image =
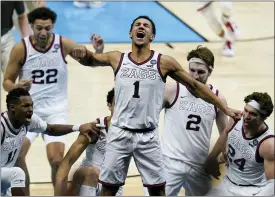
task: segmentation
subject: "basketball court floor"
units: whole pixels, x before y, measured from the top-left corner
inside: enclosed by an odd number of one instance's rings
[[[254,91],[267,92],[271,95],[274,103],[274,2],[233,2],[233,9],[234,19],[237,23],[242,33],[242,39],[236,43],[236,57],[230,58],[221,56],[221,52],[222,42],[209,28],[203,16],[196,12],[196,4],[188,2],[161,2],[162,5],[181,19],[210,42],[194,42],[170,43],[173,48],[169,47],[164,43],[152,43],[151,48],[156,51],[174,57],[185,69],[189,69],[186,59],[187,53],[199,45],[207,46],[212,50],[215,56],[215,67],[209,82],[220,90],[221,93],[225,96],[230,107],[242,110],[244,106],[243,98]],[[114,79],[112,69],[108,67],[104,67],[92,68],[84,67],[69,57],[68,56],[69,82],[69,123],[73,124],[78,123],[83,123],[94,120],[99,117],[109,115],[108,109],[106,105],[106,94],[114,85]],[[52,186],[50,182],[50,168],[46,156],[45,145],[40,136],[33,144],[27,156],[27,161],[31,178],[31,195],[40,196],[46,196],[53,195]],[[141,180],[139,176],[128,178],[124,187],[124,195],[128,196],[139,195],[143,195]],[[129,51],[131,48],[129,43],[125,44],[105,44],[105,51],[115,50],[124,51]],[[71,134],[66,136],[68,149],[76,138],[78,134]],[[218,136],[218,131],[214,124],[211,142],[211,148]],[[5,111],[5,92],[1,89],[1,111]],[[129,171],[131,177],[139,174],[132,161]],[[274,129],[274,114],[266,121],[270,128]],[[84,155],[83,154],[73,167],[70,173],[69,179],[80,163]],[[162,111],[159,127],[159,133],[161,136],[163,121],[163,113]],[[88,44],[87,47],[92,50],[92,46]],[[219,9],[219,3],[214,5]],[[214,186],[218,181],[213,182]]]

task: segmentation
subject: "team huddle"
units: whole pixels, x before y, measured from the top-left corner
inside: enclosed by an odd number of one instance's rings
[[[91,39],[95,52],[91,52],[85,47],[68,38],[52,33],[57,15],[48,8],[36,8],[27,15],[34,34],[25,38],[13,47],[4,76],[3,87],[8,93],[6,100],[7,111],[1,114],[1,195],[30,195],[29,186],[30,180],[25,158],[33,140],[41,133],[46,145],[48,159],[52,170],[52,178],[55,196],[82,196],[122,196],[130,162],[132,157],[141,176],[145,195],[158,196],[177,196],[183,187],[186,195],[231,196],[274,195],[274,133],[264,121],[273,113],[273,103],[268,93],[254,92],[244,98],[244,109],[240,111],[228,107],[226,99],[215,86],[207,83],[208,79],[213,72],[215,59],[213,54],[208,48],[199,46],[188,53],[187,60],[189,71],[185,71],[173,57],[161,54],[150,49],[150,43],[155,39],[156,29],[154,22],[148,16],[140,16],[134,19],[130,27],[130,37],[132,41],[132,52],[111,51],[103,53],[104,41],[99,35],[93,34]],[[66,58],[68,54],[82,65],[91,67],[110,66],[114,73],[115,81],[114,88],[107,93],[107,103],[110,113],[91,122],[78,125],[67,124],[68,104],[67,76],[68,72]],[[211,176],[218,178],[221,174],[218,166],[225,161],[228,169],[220,184],[212,189]],[[79,135],[65,155],[64,135],[79,131]],[[68,183],[68,175],[72,166],[85,150],[85,157],[73,177],[72,183]],[[213,149],[209,154],[211,134],[214,121],[216,122],[220,135]],[[163,135],[159,138],[158,129],[160,110],[165,110],[164,116]],[[166,82],[168,76],[172,78],[171,82]]]

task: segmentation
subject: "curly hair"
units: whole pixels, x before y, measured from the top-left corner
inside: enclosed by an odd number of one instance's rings
[[[265,119],[271,115],[273,111],[274,106],[271,98],[265,91],[265,93],[257,92],[253,92],[253,93],[249,95],[244,98],[245,103],[247,103],[251,101],[252,100],[254,100],[258,102],[260,106],[261,110],[266,112],[265,114],[261,113],[260,114],[263,119]]]
[[[50,9],[46,7],[40,7],[42,8],[37,8],[33,10],[29,13],[28,14],[28,20],[30,24],[34,24],[35,20],[39,19],[46,20],[51,19],[53,24],[57,21],[56,20],[57,16],[55,12]]]
[[[188,61],[192,58],[194,57],[199,58],[205,61],[206,62],[208,66],[212,66],[214,69],[214,63],[215,59],[213,53],[206,47],[202,47],[200,44],[196,49],[189,52],[187,58]]]

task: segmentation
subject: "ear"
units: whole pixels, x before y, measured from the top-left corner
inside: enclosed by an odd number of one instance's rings
[[[15,105],[14,104],[10,104],[10,111],[14,112],[15,110]]]
[[[133,33],[129,32],[129,36],[132,40],[132,34]]]
[[[155,39],[155,35],[153,33],[150,38],[150,42],[151,42]]]

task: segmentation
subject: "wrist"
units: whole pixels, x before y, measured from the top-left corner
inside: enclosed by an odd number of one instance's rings
[[[73,132],[80,131],[80,126],[82,125],[78,124],[75,124],[77,125],[73,125],[72,130],[75,131]]]

